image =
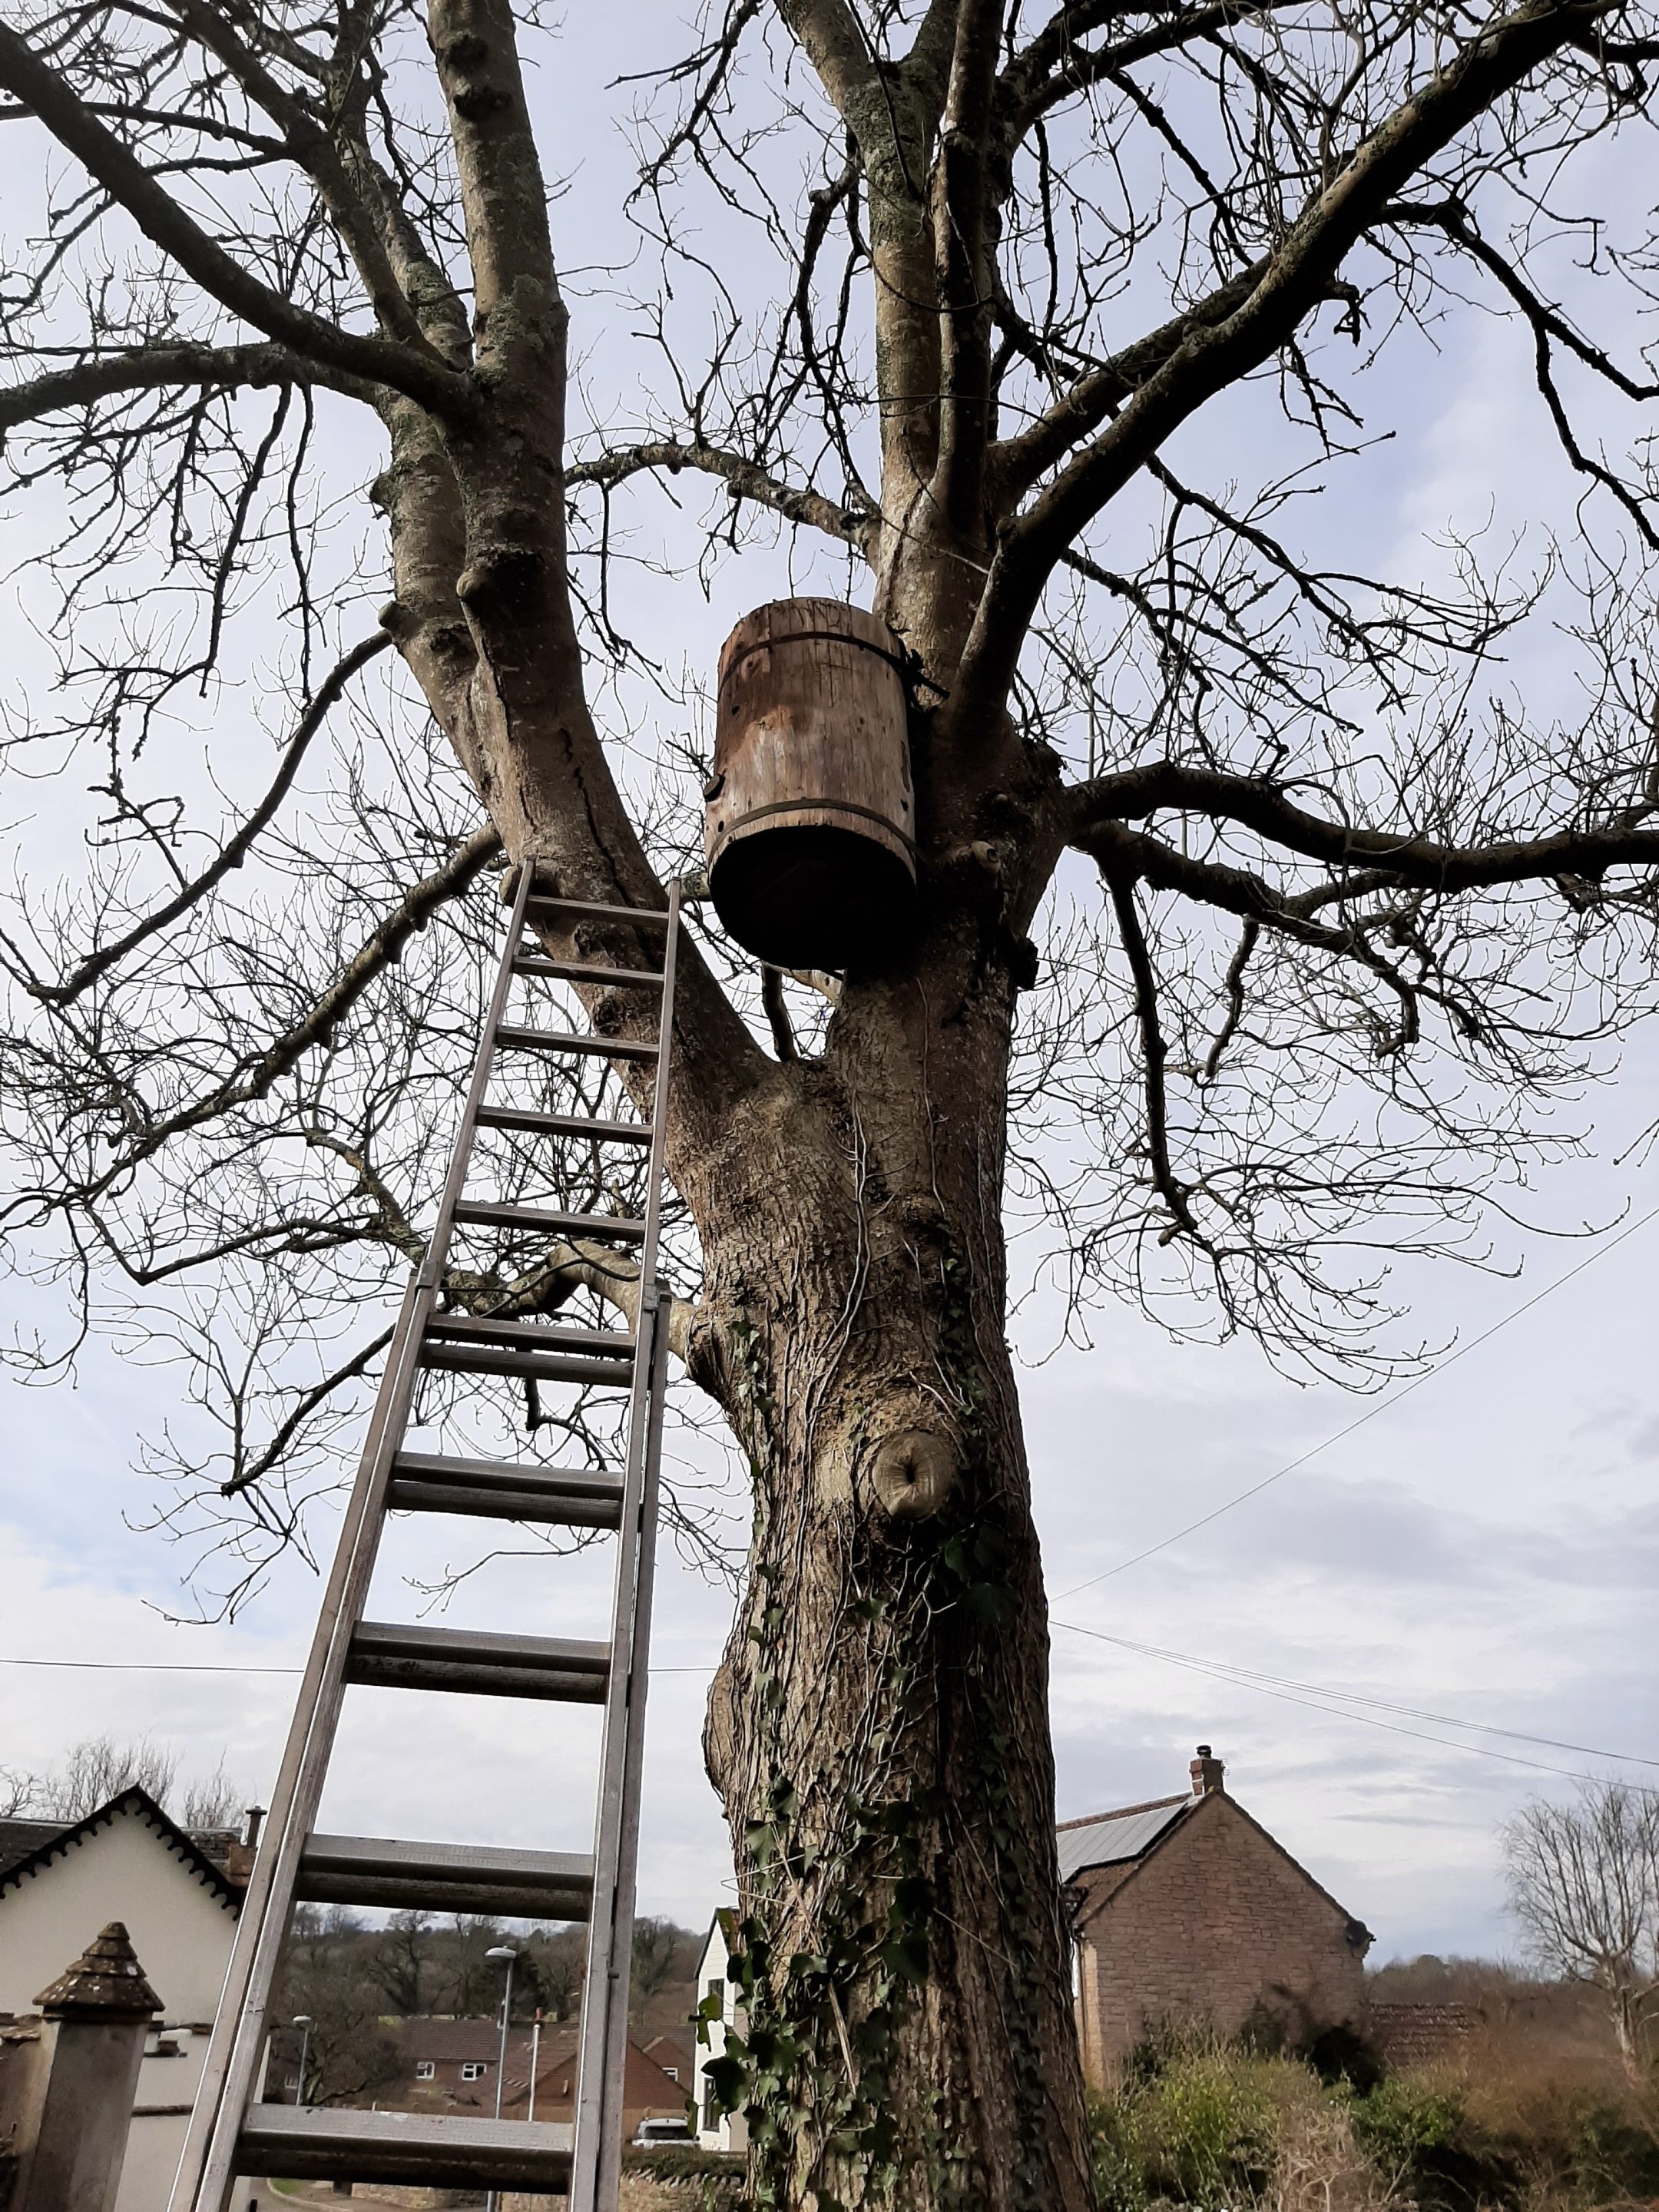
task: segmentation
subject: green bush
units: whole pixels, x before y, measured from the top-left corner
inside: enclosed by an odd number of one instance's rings
[[[1457,2147],[1468,2132],[1467,2117],[1456,2094],[1431,2087],[1413,2075],[1388,2077],[1352,2102],[1356,2131],[1362,2146],[1375,2155],[1386,2168],[1404,2172],[1417,2168],[1427,2154]]]
[[[1205,2037],[1145,2045],[1132,2062],[1121,2092],[1097,2100],[1093,2109],[1096,2185],[1102,2212],[1133,2212],[1157,2199],[1218,2209],[1258,2193],[1273,2167],[1277,2151],[1279,2100],[1274,2096],[1275,2075],[1305,2070],[1283,2060],[1250,2056]]]
[[[1528,2075],[1499,2054],[1473,2045],[1455,2068],[1387,2077],[1361,2089],[1346,2069],[1322,2081],[1310,2053],[1298,2058],[1196,2033],[1158,2037],[1132,2055],[1117,2087],[1091,2106],[1096,2187],[1101,2212],[1146,2212],[1168,2205],[1217,2212],[1591,2212],[1659,2198],[1659,2111],[1560,2071]]]

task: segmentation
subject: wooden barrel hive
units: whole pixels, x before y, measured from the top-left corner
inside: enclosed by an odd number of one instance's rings
[[[896,639],[874,615],[836,601],[813,598],[771,602],[744,617],[720,653],[714,771],[707,787],[706,848],[712,898],[725,929],[744,948],[771,965],[839,971],[875,963],[911,920],[915,902],[915,808],[908,756],[905,691]]]

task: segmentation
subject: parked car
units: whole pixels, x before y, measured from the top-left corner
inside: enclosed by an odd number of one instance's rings
[[[696,2141],[689,2123],[684,2117],[671,2118],[646,2118],[641,2120],[632,2140],[633,2146],[638,2148],[655,2147],[668,2144],[688,2144]]]

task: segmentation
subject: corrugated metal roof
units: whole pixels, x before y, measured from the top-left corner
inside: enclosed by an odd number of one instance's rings
[[[1132,1861],[1142,1856],[1196,1799],[1181,1798],[1167,1803],[1102,1818],[1088,1824],[1060,1829],[1057,1833],[1060,1880],[1068,1882],[1085,1869]]]

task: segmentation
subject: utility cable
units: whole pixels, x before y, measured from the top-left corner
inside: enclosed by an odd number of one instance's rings
[[[1052,1626],[1142,1656],[1200,1672],[1266,1694],[1308,1704],[1344,1717],[1369,1721],[1367,1713],[1346,1710],[1351,1705],[1371,1706],[1381,1711],[1595,1759],[1659,1769],[1659,1759],[1607,1750],[1400,1705],[1372,1696],[1235,1667],[1056,1620]],[[1492,1757],[1511,1758],[1516,1756],[1423,1735],[1420,1731],[1398,1730],[1452,1749],[1477,1751]],[[1559,1774],[1569,1771],[1521,1758],[1515,1761]],[[1316,1704],[1321,1699],[1341,1700],[1340,1705]],[[1391,1726],[1378,1720],[1373,1725]]]
[[[1054,1601],[1060,1604],[1164,1551],[1242,1505],[1356,1432],[1495,1337],[1659,1216],[1659,1205],[1632,1222],[1574,1267],[1482,1332],[1297,1458],[1176,1531],[1097,1575],[1059,1594]]]
[[[0,1665],[98,1671],[142,1671],[195,1674],[222,1674],[298,1676],[305,1670],[300,1666],[264,1666],[233,1662],[151,1662],[68,1660],[21,1656],[0,1655]],[[714,1663],[706,1665],[650,1667],[652,1674],[713,1672]]]

